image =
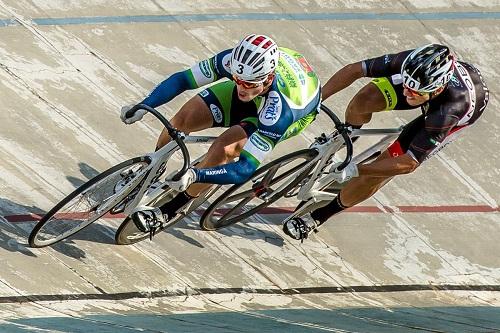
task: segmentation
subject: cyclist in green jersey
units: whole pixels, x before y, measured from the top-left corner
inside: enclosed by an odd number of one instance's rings
[[[279,48],[273,40],[267,36],[253,34],[245,37],[232,49],[225,50],[206,60],[201,61],[190,69],[174,74],[158,85],[148,97],[141,102],[152,107],[156,107],[165,103],[186,90],[201,87],[220,80],[227,79],[204,89],[185,104],[171,120],[173,126],[186,133],[194,132],[212,127],[224,127],[228,128],[210,147],[206,157],[196,168],[190,168],[179,181],[168,180],[170,187],[181,191],[174,199],[163,206],[134,213],[133,218],[138,228],[145,232],[157,227],[174,217],[177,211],[212,184],[235,184],[244,182],[253,174],[266,155],[270,153],[276,144],[299,133],[315,119],[320,101],[320,84],[317,76],[304,57],[297,52],[286,48]],[[125,123],[130,124],[142,118],[144,113],[140,110],[130,117],[125,116],[131,106],[122,107],[122,119]],[[157,148],[163,147],[170,139],[167,132],[163,131],[157,143]],[[238,157],[237,162],[230,162]]]

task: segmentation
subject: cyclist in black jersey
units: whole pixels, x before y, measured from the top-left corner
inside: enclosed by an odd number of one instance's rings
[[[489,91],[478,69],[467,63],[455,60],[454,56],[446,46],[435,44],[429,44],[413,50],[409,50],[394,54],[389,54],[347,65],[334,74],[321,90],[323,100],[345,88],[361,77],[370,77],[374,79],[362,88],[351,100],[346,111],[346,123],[355,128],[359,128],[371,120],[373,113],[388,110],[399,110],[421,108],[422,114],[405,126],[397,140],[372,163],[357,166],[352,163],[341,172],[332,167],[337,182],[342,183],[347,182],[337,197],[326,206],[286,222],[283,227],[285,233],[293,238],[301,240],[332,216],[369,198],[396,175],[411,173],[425,160],[429,158],[454,139],[462,130],[475,122],[482,114],[488,102]]]

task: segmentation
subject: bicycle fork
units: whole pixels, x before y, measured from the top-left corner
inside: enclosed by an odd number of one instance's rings
[[[297,195],[297,199],[303,201],[307,201],[311,200],[316,203],[317,202],[328,200],[328,201],[332,200],[337,196],[335,194],[321,190],[333,181],[333,176],[327,171],[324,170],[335,162],[335,155],[339,149],[343,146],[344,142],[343,138],[339,135],[336,136],[328,139],[325,143],[313,145],[315,149],[319,149],[319,155],[315,158],[319,159],[319,162],[313,173],[307,181],[305,185],[301,187]],[[329,173],[326,176],[322,177],[325,173]]]

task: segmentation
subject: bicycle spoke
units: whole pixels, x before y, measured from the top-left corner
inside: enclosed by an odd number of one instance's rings
[[[244,206],[254,198],[245,198],[245,199],[241,201],[236,205],[232,208],[227,211],[224,215],[226,216],[230,216],[234,212],[237,210],[238,210]]]
[[[221,202],[221,204],[226,204],[242,199],[246,198],[250,196],[255,197],[254,190],[255,189],[249,189],[249,190],[236,194],[232,196],[227,197],[224,201]]]
[[[269,184],[273,177],[281,166],[281,164],[278,164],[274,166],[267,172],[265,174],[261,181],[259,182],[259,186],[265,187]]]
[[[231,187],[230,190],[223,194],[215,201],[211,205],[205,212],[200,221],[200,226],[205,230],[216,230],[243,220],[251,216],[280,198],[292,189],[296,187],[303,177],[305,177],[313,166],[310,162],[316,157],[318,152],[314,150],[305,149],[279,158],[257,170],[253,177],[245,183]],[[253,199],[259,199],[261,202],[255,201],[256,205],[245,208]]]

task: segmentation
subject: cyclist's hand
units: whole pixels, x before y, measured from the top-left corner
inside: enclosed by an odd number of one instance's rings
[[[131,116],[127,118],[127,111],[128,111],[135,105],[128,105],[122,107],[120,117],[122,121],[126,124],[131,124],[142,119],[143,117],[147,112],[146,110],[142,109],[135,111],[135,113]]]
[[[191,168],[189,168],[183,176],[177,181],[172,180],[172,177],[178,172],[175,172],[171,174],[166,177],[166,182],[169,186],[170,188],[181,192],[186,190],[191,184],[195,182],[196,178],[196,176],[195,171]]]
[[[338,168],[339,167],[341,163],[337,163],[332,166],[330,170],[335,181],[339,183],[343,183],[348,181],[353,178],[359,176],[358,169],[355,163],[351,162],[343,169],[339,171]]]

